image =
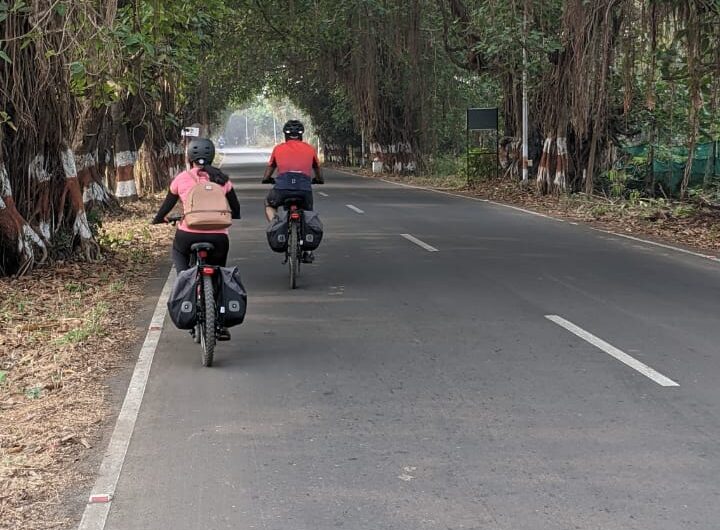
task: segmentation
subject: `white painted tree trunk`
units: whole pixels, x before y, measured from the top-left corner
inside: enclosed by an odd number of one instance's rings
[[[556,141],[557,149],[557,162],[555,176],[553,184],[555,193],[563,193],[567,192],[567,175],[568,159],[567,138],[563,137],[558,137]]]
[[[550,172],[549,168],[552,148],[553,139],[549,137],[544,140],[543,152],[539,166],[536,181],[537,191],[543,194],[547,193],[550,189],[551,183]]]
[[[82,199],[80,183],[78,177],[78,171],[74,154],[71,149],[67,149],[61,152],[61,156],[63,168],[72,205],[75,212],[75,220],[73,226],[73,234],[80,239],[81,246],[88,259],[92,259],[92,250],[99,250],[93,236],[84,207],[84,203]],[[87,163],[88,159],[83,159],[80,163]],[[91,163],[95,163],[91,156]]]
[[[116,190],[116,196],[120,199],[131,199],[138,196],[138,191],[134,176],[134,167],[138,157],[138,153],[133,151],[124,151],[116,154],[115,159],[115,165],[117,173]]]
[[[47,257],[47,247],[43,239],[27,222],[15,208],[12,188],[6,168],[4,163],[0,163],[0,216],[5,217],[9,227],[13,226],[14,233],[6,234],[17,241],[17,252],[22,263],[18,270],[22,273],[30,268],[36,263],[43,263]],[[41,161],[36,159],[35,163],[45,167]],[[39,260],[36,250],[40,251],[41,255]]]

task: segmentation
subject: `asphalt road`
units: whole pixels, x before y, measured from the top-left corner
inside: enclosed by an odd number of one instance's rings
[[[199,349],[186,334],[166,323],[106,528],[113,530],[173,530],[482,529],[527,530],[561,529],[644,530],[715,529],[720,528],[720,328],[716,311],[720,292],[720,264],[494,205],[327,171],[325,187],[316,187],[316,207],[326,225],[326,238],[313,265],[302,269],[298,291],[288,290],[287,270],[265,242],[260,166],[239,165],[243,155],[227,155],[223,167],[232,172],[243,209],[243,220],[232,230],[231,263],[240,266],[249,294],[248,319],[217,352],[215,367],[201,368]],[[566,321],[593,335],[582,338],[557,324]],[[619,351],[638,363],[635,368],[617,358]],[[653,372],[680,386],[661,386]]]

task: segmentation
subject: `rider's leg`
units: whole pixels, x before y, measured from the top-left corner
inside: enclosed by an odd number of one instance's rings
[[[304,208],[307,210],[312,211],[314,208],[314,199],[312,191],[306,191],[308,192],[304,192]]]
[[[188,233],[178,230],[177,230],[174,238],[172,250],[172,259],[177,272],[178,273],[188,269],[190,267],[189,263],[191,254],[190,249],[192,242],[192,236]]]
[[[212,265],[225,267],[227,263],[227,259],[229,252],[229,237],[225,234],[207,234],[203,239],[214,246],[213,250],[208,255],[207,262]]]
[[[229,239],[227,235],[223,234],[208,234],[203,236],[204,241],[212,244],[214,248],[208,255],[207,264],[224,267],[227,265],[227,261],[229,250]],[[216,333],[217,339],[221,341],[227,341],[231,339],[230,333],[226,327],[222,326],[218,326]]]
[[[304,193],[304,208],[309,211],[312,211],[314,207],[313,193],[310,191]],[[313,263],[315,258],[313,251],[304,251],[302,257],[302,261],[307,264]]]
[[[266,206],[265,209],[265,214],[268,222],[272,222],[272,221],[277,214],[277,209],[274,208],[270,206]]]
[[[281,193],[277,190],[273,188],[269,192],[266,198],[265,205],[265,212],[268,223],[272,221],[277,214],[277,210],[282,202]]]

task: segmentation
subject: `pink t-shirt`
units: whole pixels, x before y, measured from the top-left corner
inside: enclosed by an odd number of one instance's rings
[[[190,191],[194,186],[200,182],[205,182],[209,181],[209,175],[198,168],[194,168],[177,175],[170,184],[170,192],[179,196],[184,206]],[[179,224],[178,229],[191,233],[202,233],[225,234],[229,233],[229,229],[207,230],[202,230],[192,229],[188,227],[183,219]],[[226,194],[233,188],[231,181],[229,181],[222,187]]]

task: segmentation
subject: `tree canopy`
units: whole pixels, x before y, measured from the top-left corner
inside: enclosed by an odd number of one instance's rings
[[[184,161],[179,129],[194,122],[208,131],[229,107],[235,108],[259,94],[289,99],[310,117],[329,154],[342,163],[363,137],[372,156],[381,160],[388,171],[427,171],[437,157],[456,156],[465,148],[465,108],[472,106],[499,107],[510,176],[519,168],[523,72],[528,76],[531,156],[539,192],[597,190],[615,170],[625,146],[648,145],[639,161],[644,194],[657,192],[654,167],[658,159],[672,159],[675,147],[684,147],[688,161],[676,193],[687,194],[697,145],[718,140],[720,3],[716,0],[343,0],[35,0],[0,0],[0,273],[19,274],[46,260],[75,253],[91,261],[100,257],[93,230],[97,213],[144,192],[161,190]]]

